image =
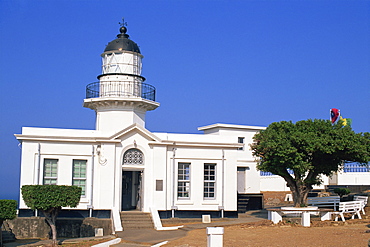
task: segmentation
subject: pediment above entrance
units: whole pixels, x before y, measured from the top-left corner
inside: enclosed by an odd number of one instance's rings
[[[138,134],[142,136],[148,140],[148,141],[161,142],[162,140],[152,133],[140,125],[139,125],[135,123],[111,136],[110,139],[115,140],[120,140],[124,139],[128,136],[135,135],[133,134]]]

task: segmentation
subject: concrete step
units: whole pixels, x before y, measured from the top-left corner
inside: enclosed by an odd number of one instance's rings
[[[151,216],[149,213],[145,213],[138,211],[125,211],[120,213],[122,225],[124,229],[142,229],[149,228],[153,229],[154,227]]]
[[[123,227],[123,230],[136,229],[154,229],[154,228],[153,224],[132,224],[122,223]]]
[[[150,214],[121,214],[121,218],[128,218],[126,219],[130,218],[143,219],[151,218]]]

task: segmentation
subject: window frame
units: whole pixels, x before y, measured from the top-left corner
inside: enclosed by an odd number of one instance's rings
[[[87,160],[77,159],[73,159],[72,162],[72,185],[81,187],[82,189],[81,196],[84,197],[86,196],[87,182],[87,165],[88,161]],[[78,162],[84,162],[85,170],[85,172],[84,177],[81,177],[81,167],[79,167],[79,175],[77,178],[75,175],[75,166],[77,163]],[[83,180],[84,184],[84,185],[79,184],[80,181],[81,183]],[[75,184],[76,181],[78,184]],[[82,163],[78,164],[81,165],[81,164]]]
[[[204,163],[203,166],[203,199],[206,200],[215,200],[216,198],[216,194],[217,174],[217,163]],[[209,190],[213,188],[213,192]],[[208,195],[213,194],[213,196],[210,196]],[[211,174],[212,170],[214,174]],[[214,179],[211,179],[213,175]],[[208,184],[212,184],[212,186],[211,186]],[[206,167],[206,166],[208,166],[207,170]],[[213,169],[210,168],[213,167]],[[207,182],[207,187],[206,185]],[[206,173],[207,171],[207,175]]]
[[[42,184],[45,185],[57,185],[58,183],[58,165],[59,161],[58,159],[44,158],[43,163],[43,179]],[[56,167],[55,176],[53,176],[53,168],[54,164]],[[49,183],[53,180],[55,180],[55,183]],[[55,163],[47,163],[54,161],[55,161]],[[49,172],[47,175],[47,172],[50,170],[50,174]],[[50,169],[48,167],[46,167],[50,165]],[[51,181],[47,183],[46,182],[46,181]]]
[[[189,200],[191,197],[191,163],[189,162],[178,162],[177,169],[177,187],[176,185],[177,193],[177,199],[182,200]],[[181,164],[182,168],[180,170],[180,166]],[[180,180],[180,176],[184,176],[181,178]],[[181,191],[180,188],[184,188]],[[180,187],[180,183],[182,184]],[[188,171],[188,172],[185,171],[189,170]],[[184,195],[188,194],[187,195],[187,196]],[[182,171],[181,173],[179,172]]]

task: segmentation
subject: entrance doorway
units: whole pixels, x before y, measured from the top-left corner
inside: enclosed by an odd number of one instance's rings
[[[238,193],[246,193],[246,173],[247,167],[237,167],[237,189]]]
[[[141,185],[142,171],[123,171],[122,174],[122,203],[121,209],[122,211],[133,210],[141,210],[142,206],[141,193]]]

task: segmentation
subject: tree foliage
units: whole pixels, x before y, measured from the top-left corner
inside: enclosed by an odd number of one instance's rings
[[[82,189],[77,186],[55,185],[24,185],[21,189],[23,199],[26,205],[32,209],[42,210],[46,220],[50,226],[52,231],[53,246],[57,246],[57,236],[56,225],[55,225],[57,216],[62,207],[77,207],[78,203],[79,203]]]
[[[46,211],[51,208],[62,207],[76,207],[79,202],[81,194],[81,188],[77,186],[55,185],[24,185],[21,190],[23,199],[28,207],[32,209],[36,209]]]
[[[329,120],[316,120],[305,120],[294,123],[290,121],[274,122],[254,136],[254,142],[251,146],[254,156],[259,157],[257,168],[262,171],[270,172],[284,178],[293,193],[293,198],[295,206],[299,206],[306,205],[308,192],[312,189],[312,186],[321,184],[320,174],[329,176],[340,169],[344,162],[357,162],[364,164],[370,161],[370,133],[356,133],[348,126],[343,126],[341,122],[333,125]],[[291,169],[292,174],[288,173]]]
[[[17,205],[17,201],[13,200],[0,200],[0,246],[4,246],[2,244],[2,234],[1,227],[4,221],[8,219],[13,219],[16,217]]]
[[[0,225],[5,220],[9,219],[13,219],[16,217],[17,205],[17,201],[13,200],[0,200]]]
[[[338,194],[340,197],[341,198],[345,195],[347,195],[351,193],[351,191],[347,188],[335,188],[334,191],[334,193]]]

